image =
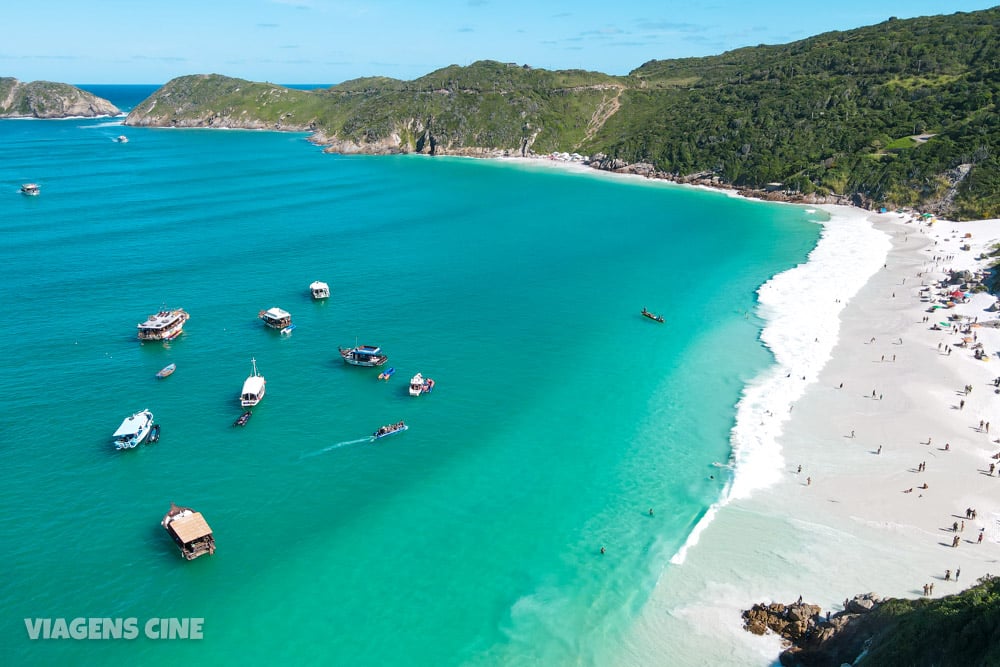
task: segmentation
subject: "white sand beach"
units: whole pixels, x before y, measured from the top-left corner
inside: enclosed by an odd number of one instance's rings
[[[1000,240],[999,220],[954,223],[840,207],[824,207],[832,216],[810,261],[762,287],[760,309],[768,320],[763,339],[775,353],[778,368],[746,389],[733,433],[735,474],[726,498],[713,510],[663,574],[619,660],[625,665],[696,664],[773,665],[782,646],[776,636],[757,637],[742,630],[741,611],[760,601],[792,602],[800,597],[835,613],[856,593],[873,592],[883,596],[918,597],[930,583],[935,598],[962,590],[984,574],[1000,572],[1000,461],[992,458],[1000,449],[1000,396],[993,382],[1000,374],[1000,329],[982,325],[998,319],[990,293],[973,294],[967,302],[927,312],[947,299],[938,284],[949,270],[985,268],[986,262],[975,259]],[[955,315],[969,328],[964,334],[953,328]],[[975,359],[973,346],[979,344],[988,361]],[[822,268],[820,281],[809,269]],[[772,289],[785,295],[773,300]]]
[[[993,458],[1000,450],[1000,344],[1000,313],[987,310],[998,300],[985,291],[951,303],[941,282],[953,271],[986,269],[989,262],[979,257],[1000,242],[1000,220],[955,222],[893,212],[879,213],[843,206],[814,206],[830,214],[819,243],[805,263],[772,279],[759,290],[758,315],[767,321],[761,337],[777,363],[744,390],[733,431],[733,478],[722,499],[705,514],[690,538],[665,569],[615,663],[623,665],[775,665],[783,647],[777,635],[755,636],[743,630],[741,612],[758,602],[793,602],[799,597],[835,614],[855,594],[871,592],[884,597],[918,597],[933,583],[932,598],[961,591],[985,574],[1000,574],[1000,459]],[[528,161],[535,166],[632,179],[644,177],[597,172],[581,164],[541,159]],[[986,360],[976,359],[974,346],[979,346]]]

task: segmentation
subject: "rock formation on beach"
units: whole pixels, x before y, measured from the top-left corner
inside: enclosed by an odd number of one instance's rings
[[[782,637],[787,648],[780,656],[780,663],[786,667],[840,667],[845,664],[863,667],[983,666],[1000,664],[1000,579],[988,575],[966,591],[937,599],[921,598],[913,600],[883,599],[872,593],[862,594],[845,601],[845,609],[829,616],[823,615],[819,606],[800,602],[792,604],[761,603],[744,612],[745,629],[756,634],[775,633]]]
[[[69,84],[41,81],[26,83],[10,77],[2,77],[0,81],[0,118],[36,118],[47,119],[75,117],[115,116],[122,112],[109,101]]]
[[[743,613],[746,630],[755,634],[764,634],[772,632],[781,636],[788,647],[780,656],[781,664],[786,666],[823,667],[829,665],[836,667],[844,663],[850,663],[863,652],[868,637],[866,624],[860,619],[883,602],[873,593],[856,596],[847,602],[846,609],[828,617],[822,616],[820,606],[799,602],[787,605],[779,603],[759,603]]]

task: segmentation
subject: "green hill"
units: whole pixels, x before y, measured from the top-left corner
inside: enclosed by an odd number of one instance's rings
[[[120,110],[108,101],[69,84],[43,81],[24,82],[8,77],[0,77],[0,118],[16,118],[29,117],[50,119],[54,118],[77,117],[112,116],[120,114]]]
[[[126,124],[276,128],[315,131],[315,140],[341,152],[416,152],[482,155],[569,152],[604,155],[620,163],[647,163],[664,175],[680,178],[698,173],[738,187],[757,189],[775,181],[800,194],[851,196],[868,205],[918,206],[957,218],[1000,217],[1000,121],[996,110],[1000,89],[1000,7],[984,11],[886,22],[856,30],[828,33],[785,45],[749,47],[710,57],[651,61],[622,77],[578,70],[550,71],[491,61],[443,68],[410,82],[375,76],[351,81],[320,91],[300,91],[213,75],[188,76],[173,80],[129,114]]]
[[[794,646],[781,654],[781,664],[787,667],[837,667],[848,664],[864,667],[981,667],[1000,665],[1000,579],[987,575],[972,587],[961,593],[940,598],[890,599],[884,601],[868,614],[855,615],[835,631],[815,629],[794,641]]]

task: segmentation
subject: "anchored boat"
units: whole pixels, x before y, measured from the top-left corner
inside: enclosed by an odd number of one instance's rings
[[[349,348],[338,347],[338,351],[346,363],[357,366],[372,367],[383,365],[387,361],[388,357],[382,353],[379,346],[362,345]]]
[[[139,339],[143,341],[169,341],[179,336],[182,332],[184,324],[190,317],[188,313],[182,309],[173,309],[160,311],[149,316],[146,321],[137,325]]]
[[[433,389],[435,383],[433,379],[423,377],[421,373],[418,373],[411,378],[409,388],[409,395],[414,396],[418,396],[424,393],[430,393]]]
[[[327,283],[319,281],[315,281],[309,286],[313,299],[324,299],[330,297],[330,290]]]
[[[176,363],[171,363],[166,366],[162,369],[156,373],[156,377],[161,379],[169,376],[174,373],[176,369]]]
[[[266,382],[264,377],[259,374],[256,365],[255,358],[252,358],[252,374],[245,380],[240,397],[240,402],[242,407],[251,407],[256,405],[264,398],[266,387]]]
[[[278,329],[283,329],[291,325],[292,319],[290,313],[280,308],[275,307],[267,310],[263,310],[259,312],[258,316],[268,327]]]
[[[170,509],[161,521],[161,525],[170,535],[179,548],[182,555],[186,560],[191,560],[205,554],[214,554],[215,548],[214,538],[211,530],[201,513],[187,507],[181,507],[171,502]]]
[[[148,438],[153,426],[153,415],[147,408],[128,416],[113,434],[116,449],[121,450],[134,448]]]

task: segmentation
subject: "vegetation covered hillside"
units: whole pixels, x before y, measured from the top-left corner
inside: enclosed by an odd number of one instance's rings
[[[851,31],[828,33],[785,45],[744,48],[712,57],[649,61],[623,78],[585,71],[549,71],[490,61],[444,68],[410,82],[378,77],[353,80],[325,90],[299,91],[213,75],[184,77],[170,83],[130,113],[127,124],[263,127],[310,130],[338,151],[489,154],[564,151],[607,155],[604,165],[647,163],[662,174],[679,178],[697,174],[739,187],[760,188],[775,181],[794,193],[850,195],[871,205],[918,206],[959,218],[1000,217],[1000,7],[985,11],[887,22]]]
[[[594,119],[608,99],[614,99],[624,86],[622,78],[580,71],[554,72],[483,60],[467,67],[447,67],[410,82],[381,77],[357,79],[324,90],[302,91],[214,75],[199,75],[176,78],[135,108],[126,120],[126,125],[252,127],[316,131],[345,150],[360,152],[416,151],[434,153],[474,152],[479,149],[551,151],[568,144],[579,144],[598,127]]]
[[[974,586],[961,593],[936,599],[922,598],[912,600],[894,599],[885,600],[869,613],[856,616],[833,635],[817,633],[798,639],[795,646],[781,654],[781,664],[787,667],[838,667],[844,663],[861,667],[984,667],[1000,665],[1000,578],[986,576]]]
[[[706,171],[719,174],[725,182],[753,187],[776,181],[803,192],[859,193],[876,203],[917,205],[938,200],[960,217],[1000,216],[1000,123],[996,110],[1000,92],[1000,8],[986,11],[908,20],[890,20],[878,25],[845,32],[828,33],[786,45],[746,48],[707,58],[649,62],[631,73],[632,85],[622,98],[622,112],[611,118],[586,148],[606,152],[630,162],[647,161],[675,175]]]
[[[18,118],[23,117],[46,118],[60,118],[80,116],[87,117],[111,115],[118,115],[121,111],[108,101],[69,84],[43,81],[24,82],[8,77],[0,77],[0,118]]]

